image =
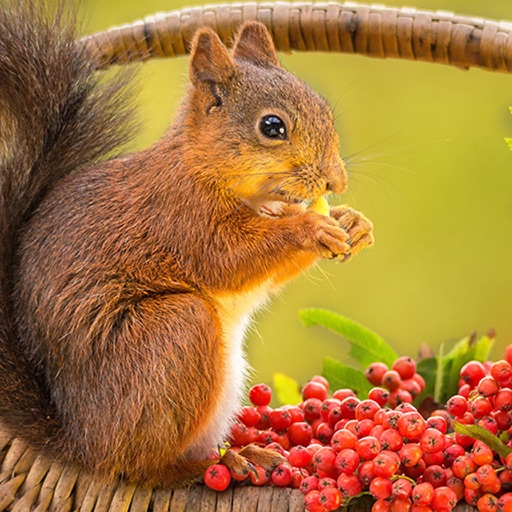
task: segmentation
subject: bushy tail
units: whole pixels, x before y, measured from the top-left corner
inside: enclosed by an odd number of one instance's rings
[[[12,323],[11,302],[13,271],[15,264],[17,234],[38,204],[41,198],[58,180],[82,167],[104,158],[127,140],[130,113],[127,106],[125,88],[126,78],[117,78],[106,82],[94,72],[94,65],[86,51],[77,44],[76,16],[68,14],[71,8],[60,3],[54,10],[43,7],[48,2],[33,0],[0,0],[0,421],[14,433],[39,446],[53,444],[51,440],[58,437],[58,420],[54,416],[47,391],[19,352]]]

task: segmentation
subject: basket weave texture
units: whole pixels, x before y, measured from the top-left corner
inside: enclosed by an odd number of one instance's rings
[[[229,43],[238,26],[245,20],[259,20],[266,25],[273,37],[277,49],[286,52],[294,50],[301,51],[343,52],[383,58],[400,58],[453,65],[462,68],[477,67],[493,71],[512,72],[512,23],[457,15],[448,12],[419,10],[411,8],[389,8],[378,5],[328,2],[273,2],[250,2],[190,8],[150,16],[131,24],[118,27],[86,37],[82,41],[96,57],[101,68],[114,64],[143,61],[155,58],[172,57],[186,54],[195,30],[201,26],[208,26],[215,30],[225,43]]]

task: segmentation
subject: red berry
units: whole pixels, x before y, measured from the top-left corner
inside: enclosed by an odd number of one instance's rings
[[[340,406],[342,418],[347,419],[355,419],[355,410],[360,401],[358,398],[351,396],[345,398],[341,401]]]
[[[367,436],[360,439],[356,442],[355,449],[359,457],[363,460],[370,460],[376,457],[381,450],[381,444],[378,439],[372,436]]]
[[[504,494],[499,498],[498,503],[498,512],[512,512],[512,493],[509,492]]]
[[[397,472],[400,466],[400,460],[398,456],[395,459],[391,454],[395,452],[383,451],[373,459],[375,467],[375,475],[383,477],[389,477]]]
[[[356,395],[354,391],[350,389],[345,388],[341,389],[335,390],[331,397],[333,398],[341,401],[348,397],[356,397]]]
[[[375,476],[374,467],[373,461],[369,460],[367,461],[362,461],[359,466],[357,471],[360,479],[362,482],[365,489],[367,489]]]
[[[426,423],[421,414],[415,411],[411,411],[403,414],[398,420],[397,425],[399,433],[406,439],[418,439],[425,430],[426,428]]]
[[[291,467],[287,464],[278,464],[272,472],[270,478],[271,482],[275,485],[280,487],[284,487],[288,486],[291,482],[292,478],[292,474]]]
[[[252,386],[249,392],[249,400],[255,405],[269,405],[271,401],[272,396],[272,392],[271,388],[267,385],[263,383]]]
[[[300,485],[299,489],[303,494],[307,494],[309,492],[313,490],[318,490],[319,480],[316,476],[308,476],[303,479]]]
[[[313,432],[311,426],[306,422],[297,422],[291,424],[288,429],[288,436],[292,444],[297,445],[308,446],[311,441],[313,436]]]
[[[204,481],[207,486],[212,489],[218,491],[222,491],[226,489],[229,485],[231,480],[231,474],[229,470],[225,465],[219,464],[215,464],[210,466],[205,470],[204,477]]]
[[[454,461],[452,465],[452,470],[455,476],[459,478],[464,479],[468,475],[476,471],[477,467],[476,463],[474,462],[473,458],[468,455],[462,455],[464,456],[457,457]]]
[[[372,419],[377,411],[381,409],[381,406],[375,401],[370,399],[366,399],[361,401],[356,407],[355,412],[355,419],[359,421],[366,419]]]
[[[393,429],[384,430],[380,436],[380,441],[383,449],[387,449],[392,451],[396,451],[396,452],[400,450],[404,444],[403,438],[397,430]]]
[[[490,373],[493,378],[501,385],[506,385],[512,378],[512,367],[511,363],[505,360],[500,360],[493,363],[490,368]]]
[[[385,500],[377,500],[373,505],[371,511],[372,512],[390,512],[391,510],[390,502]]]
[[[380,407],[384,407],[388,401],[390,395],[389,391],[383,388],[379,387],[375,387],[370,390],[368,394],[368,398],[378,403]]]
[[[402,464],[406,467],[410,467],[414,466],[419,462],[422,457],[423,453],[420,447],[417,443],[409,443],[403,445],[399,452],[400,459]]]
[[[322,384],[318,382],[312,381],[307,382],[302,389],[302,397],[304,401],[311,398],[315,398],[321,401],[325,400],[327,397],[328,391],[326,387]]]
[[[320,502],[320,491],[316,490],[312,490],[306,494],[304,498],[304,502],[305,510],[309,512],[326,512],[327,510]]]
[[[457,502],[457,496],[453,490],[446,486],[442,486],[434,489],[434,494],[432,500],[432,508],[435,510],[441,510],[446,511],[450,510],[456,506]]]
[[[399,478],[392,483],[392,497],[402,499],[407,499],[411,496],[412,490],[412,486],[411,482],[407,479],[403,478]]]
[[[336,510],[341,506],[342,500],[342,493],[338,488],[330,486],[325,488],[320,491],[320,503],[324,506],[326,510],[332,511]]]
[[[334,433],[334,428],[327,422],[320,422],[316,427],[316,431],[314,428],[314,434],[316,438],[324,444],[329,444],[332,437]]]
[[[369,488],[369,492],[378,500],[391,498],[392,490],[392,482],[389,478],[385,477],[375,477],[371,482]]]
[[[472,453],[474,462],[479,466],[485,465],[486,464],[490,464],[494,458],[494,454],[492,450],[482,441],[476,440],[473,446]]]
[[[252,406],[243,406],[238,416],[239,421],[248,427],[252,427],[257,425],[261,418],[261,414]]]
[[[285,431],[290,425],[292,421],[290,412],[283,408],[277,408],[270,412],[269,417],[270,426],[276,431],[279,432]]]
[[[365,375],[368,381],[375,386],[380,386],[381,384],[384,373],[389,369],[384,363],[376,362],[369,365],[365,372]]]
[[[436,488],[440,487],[445,486],[447,480],[447,476],[445,470],[441,466],[437,465],[431,465],[426,468],[423,477],[424,481],[432,484]]]
[[[324,377],[320,375],[314,375],[310,380],[310,382],[316,382],[321,384],[328,390],[329,388],[329,384],[328,380]]]
[[[351,449],[345,449],[340,451],[337,455],[335,459],[335,466],[341,473],[346,474],[353,474],[359,465],[360,459],[359,454],[355,450]]]
[[[332,448],[328,447],[322,447],[313,455],[313,459],[312,461],[316,469],[328,472],[332,471],[335,468],[336,454]]]
[[[363,491],[363,487],[362,483],[357,474],[349,474],[341,473],[337,480],[337,484],[342,493],[343,497],[347,497],[348,498],[353,497],[359,494]]]
[[[303,403],[303,407],[304,415],[306,420],[311,422],[321,417],[321,409],[322,401],[317,398],[314,397],[306,399]]]
[[[411,497],[413,504],[420,505],[430,505],[433,497],[434,492],[434,488],[432,484],[428,482],[421,482],[413,487]]]
[[[249,473],[250,478],[252,485],[257,486],[263,486],[269,481],[270,477],[270,472],[258,465],[254,465],[254,470]]]
[[[494,408],[495,410],[507,412],[512,410],[512,389],[508,388],[502,388],[494,397]]]
[[[394,370],[388,370],[383,374],[381,385],[390,391],[394,391],[399,388],[402,380],[399,373]]]
[[[479,512],[498,512],[498,498],[492,494],[485,494],[477,500],[477,507]]]
[[[460,376],[462,380],[468,384],[473,388],[477,386],[479,382],[486,374],[486,370],[484,366],[481,362],[477,361],[470,361],[463,366],[460,371]]]
[[[467,411],[468,404],[466,398],[460,395],[454,395],[447,401],[446,406],[447,410],[452,416],[456,417],[460,417],[464,415]]]
[[[492,404],[488,399],[483,396],[478,396],[474,400],[470,402],[470,406],[469,410],[473,415],[475,419],[479,419],[489,415],[493,408]]]
[[[260,430],[264,430],[270,428],[269,416],[271,411],[272,411],[272,408],[267,405],[260,405],[255,407],[260,416],[260,420],[256,426],[256,428]]]
[[[357,435],[350,431],[344,428],[342,428],[334,432],[330,442],[332,448],[337,452],[347,448],[353,449],[358,439]]]
[[[433,428],[427,428],[421,435],[419,443],[420,447],[424,453],[431,454],[439,452],[444,449],[445,442],[445,438],[443,433]]]
[[[426,425],[427,429],[432,428],[437,430],[444,434],[446,434],[448,427],[448,425],[446,419],[442,416],[430,416],[426,421]]]
[[[409,512],[412,506],[410,499],[394,498],[390,501],[390,508],[391,512]]]
[[[493,396],[499,391],[500,385],[496,379],[491,376],[487,376],[479,381],[477,388],[478,392],[485,397]],[[504,362],[507,364],[509,363]]]
[[[291,465],[298,468],[303,468],[307,466],[311,462],[312,456],[304,446],[299,445],[291,448],[288,456],[288,459]]]
[[[416,372],[416,362],[411,358],[407,356],[402,356],[395,360],[392,365],[392,369],[398,372],[402,380],[404,380],[412,378]]]

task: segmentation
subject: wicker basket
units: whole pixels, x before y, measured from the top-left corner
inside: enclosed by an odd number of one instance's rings
[[[279,51],[315,51],[356,53],[379,58],[401,58],[453,65],[463,69],[477,67],[491,71],[512,72],[512,23],[465,17],[443,12],[431,12],[412,9],[396,9],[347,3],[271,3],[265,2],[199,7],[150,16],[140,21],[83,38],[79,43],[85,45],[98,61],[98,68],[186,54],[194,31],[201,25],[211,26],[227,44],[241,22],[251,19],[262,21],[270,30]],[[0,511],[43,511],[176,512],[254,512],[303,512],[302,495],[298,490],[272,488],[236,487],[217,494],[201,485],[187,490],[156,490],[128,484],[121,480],[106,483],[75,466],[53,462],[37,454],[18,439],[13,439],[0,428]],[[348,508],[359,512],[370,510],[371,501],[361,499]],[[472,510],[466,505],[458,505],[456,511]]]

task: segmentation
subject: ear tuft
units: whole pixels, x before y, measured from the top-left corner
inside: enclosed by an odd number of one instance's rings
[[[230,79],[234,73],[235,69],[235,65],[233,60],[227,49],[218,36],[211,28],[202,28],[197,31],[192,42],[189,72],[192,83],[196,84],[200,82],[217,83],[223,83]]]
[[[233,48],[233,54],[235,58],[249,61],[259,66],[279,65],[278,59],[272,39],[266,27],[262,23],[253,21],[248,21],[241,26],[236,36]]]

